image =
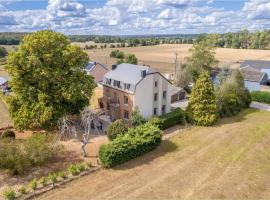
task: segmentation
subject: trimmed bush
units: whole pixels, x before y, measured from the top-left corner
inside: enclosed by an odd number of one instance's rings
[[[252,100],[258,102],[263,103],[270,104],[270,92],[264,91],[255,91],[251,92],[251,94]]]
[[[38,182],[43,186],[43,187],[47,185],[48,182],[48,178],[43,176],[43,177],[40,178]]]
[[[159,118],[160,120],[160,122],[155,122],[161,130],[164,130],[169,128],[178,124],[185,124],[186,119],[185,114],[185,112],[180,108],[178,108],[173,111],[164,115]]]
[[[22,194],[22,195],[27,194],[27,190],[25,186],[21,186],[18,190],[18,192]]]
[[[71,164],[68,168],[69,173],[74,176],[78,175],[80,172],[77,165],[75,164]]]
[[[63,171],[61,172],[60,173],[59,171],[58,176],[63,179],[67,178],[67,173]]]
[[[15,139],[16,135],[15,137],[15,132],[11,130],[4,130],[1,135],[1,138],[7,138],[15,140]]]
[[[54,187],[56,182],[57,182],[58,174],[56,173],[51,173],[53,174],[49,174],[49,178],[52,184],[52,187]]]
[[[86,168],[84,164],[77,164],[77,168],[79,172],[82,172],[86,170]]]
[[[120,119],[121,120],[117,120],[111,124],[110,125],[107,130],[107,135],[110,141],[114,140],[118,135],[124,134],[128,130],[128,126],[126,122],[124,120]]]
[[[5,190],[3,194],[5,199],[8,200],[14,200],[16,196],[16,195],[15,191],[11,188],[7,188],[9,189]]]
[[[37,188],[38,184],[37,179],[33,179],[30,184],[30,187],[34,192]]]
[[[108,168],[112,167],[125,162],[132,159],[144,154],[154,149],[161,144],[162,137],[162,133],[160,129],[153,125],[149,123],[144,124],[137,127],[129,129],[127,133],[123,135],[119,136],[114,140],[108,144],[102,145],[99,151],[99,158],[101,162],[103,167]]]

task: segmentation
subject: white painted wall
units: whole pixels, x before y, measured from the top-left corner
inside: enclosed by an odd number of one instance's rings
[[[135,92],[133,105],[135,109],[137,105],[143,117],[147,119],[153,117],[154,107],[157,107],[157,111],[159,116],[161,113],[163,103],[164,104],[166,104],[166,113],[171,111],[171,98],[169,88],[170,83],[158,73],[154,73],[156,74],[147,75],[137,86]],[[158,94],[158,102],[154,102],[154,93],[157,92]],[[163,90],[166,90],[167,95],[167,99],[165,101],[163,98]],[[158,80],[158,86],[156,89],[154,86],[154,81]]]

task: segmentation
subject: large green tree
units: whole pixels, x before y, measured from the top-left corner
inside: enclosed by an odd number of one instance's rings
[[[192,90],[188,105],[187,110],[188,119],[196,124],[196,125],[207,126],[213,125],[216,121],[218,116],[217,113],[217,108],[215,94],[213,84],[210,78],[209,72],[205,71],[203,71],[200,75],[195,84]]]
[[[82,69],[85,67],[89,60],[87,54],[81,50],[78,46],[72,45],[66,36],[52,31],[39,31],[26,36],[18,47],[18,50],[9,54],[6,68],[12,78],[10,82],[14,95],[11,95],[9,100],[10,112],[16,127],[20,129],[50,128],[54,127],[59,119],[66,115],[74,114],[78,114],[83,108],[89,104],[89,98],[95,85],[92,77],[87,75]]]
[[[194,79],[196,80],[201,72],[204,70],[205,70],[209,71],[211,68],[216,67],[216,66],[218,62],[215,58],[215,53],[214,48],[212,45],[208,45],[207,42],[202,41],[193,45],[194,46],[190,49],[191,55],[191,56],[187,58],[187,65],[189,69],[190,69]]]
[[[248,108],[251,102],[251,96],[248,90],[245,88],[243,76],[239,70],[234,70],[231,75],[228,76],[221,84],[216,93],[217,99],[218,112],[221,118],[222,117],[229,117],[235,115],[245,108]]]

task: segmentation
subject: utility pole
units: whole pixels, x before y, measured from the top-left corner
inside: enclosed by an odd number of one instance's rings
[[[178,61],[178,54],[179,53],[175,52],[175,66],[174,73],[174,77],[176,77],[176,73]]]

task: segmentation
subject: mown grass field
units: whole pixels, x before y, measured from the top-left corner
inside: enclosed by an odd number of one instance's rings
[[[164,140],[161,146],[156,150],[144,156],[138,158],[116,168],[108,170],[102,170],[92,174],[38,197],[38,199],[117,199],[163,199],[244,199],[270,199],[270,112],[248,109],[236,117],[223,119],[214,127],[195,127],[185,130],[168,140]]]
[[[115,48],[113,49],[109,48],[105,49],[87,50],[88,55],[93,61],[97,61],[105,64],[110,65],[115,63],[116,59],[108,57],[112,50],[118,49],[126,53],[132,53],[136,55],[139,61],[139,64],[144,64],[149,65],[163,73],[174,72],[175,53],[177,52],[179,60],[183,62],[186,57],[190,55],[189,49],[193,46],[192,45],[184,44],[166,44],[162,45],[152,46],[137,47]],[[243,61],[248,59],[255,60],[270,60],[270,51],[268,50],[237,49],[221,48],[216,48],[216,59],[220,61],[220,66],[224,66],[229,65],[233,68],[237,68]],[[86,45],[83,43],[75,43],[83,48]]]

